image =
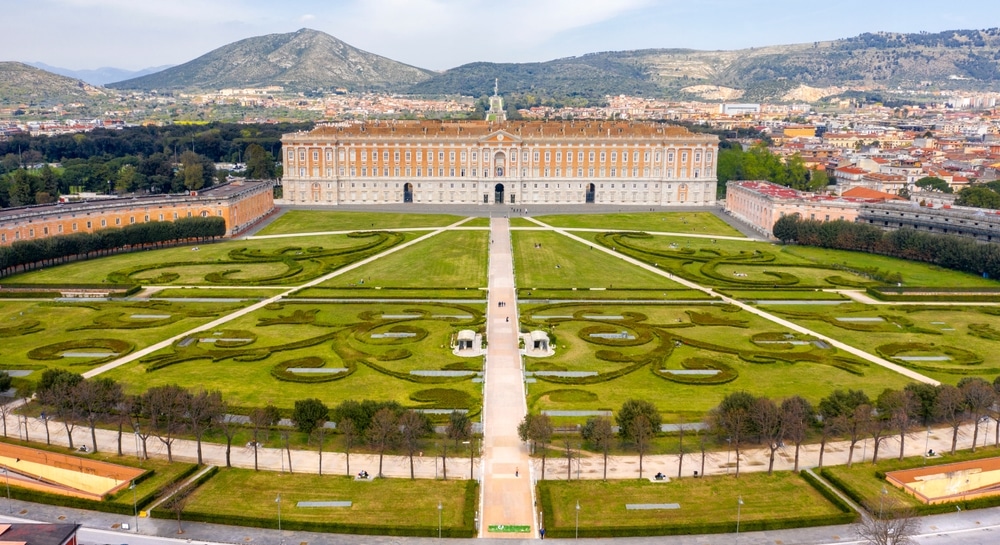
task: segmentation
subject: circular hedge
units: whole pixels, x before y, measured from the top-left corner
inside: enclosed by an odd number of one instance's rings
[[[738,373],[734,368],[723,362],[703,357],[692,357],[681,361],[681,367],[686,370],[716,370],[720,372],[713,375],[683,375],[670,373],[659,369],[653,369],[654,373],[660,377],[673,382],[692,385],[716,385],[730,382],[738,378]]]
[[[544,394],[550,401],[558,403],[595,402],[599,399],[598,395],[590,391],[575,389],[560,389],[550,391]]]
[[[131,352],[135,347],[132,343],[116,339],[80,339],[51,344],[30,350],[27,355],[30,359],[39,360],[56,360],[61,359],[64,352],[75,350],[93,350],[98,349],[110,351],[114,354],[86,361],[80,364],[87,365],[105,362]]]
[[[649,328],[644,327],[640,328],[634,328],[623,325],[619,327],[606,324],[588,326],[581,328],[578,332],[578,336],[584,341],[595,344],[609,346],[639,346],[647,343],[651,341],[653,336]],[[619,333],[624,330],[635,335],[635,339],[623,339],[596,337],[590,336],[593,334],[614,334]]]
[[[287,382],[308,383],[318,383],[335,381],[353,374],[355,367],[349,364],[346,366],[348,371],[339,373],[318,373],[298,374],[287,371],[290,368],[321,368],[325,366],[325,359],[313,356],[288,360],[277,364],[270,371],[271,375],[278,380]]]

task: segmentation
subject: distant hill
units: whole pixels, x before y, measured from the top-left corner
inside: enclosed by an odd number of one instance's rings
[[[0,62],[0,106],[15,106],[24,104],[30,106],[45,106],[78,102],[87,103],[100,98],[105,98],[109,95],[104,90],[88,84],[82,81],[55,74],[18,62]]]
[[[704,86],[724,87],[729,97],[756,101],[773,100],[798,100],[793,91],[799,87],[894,86],[994,89],[1000,85],[1000,28],[984,30],[959,30],[930,34],[870,33],[840,40],[725,51],[704,51],[684,49],[657,49],[596,53],[538,63],[516,64],[472,63],[454,68],[412,86],[407,91],[419,94],[457,93],[481,95],[491,90],[493,78],[499,78],[506,93],[599,99],[606,95],[622,94],[687,98],[701,97]]]
[[[28,65],[56,74],[80,80],[95,86],[101,86],[109,83],[142,76],[162,71],[174,65],[167,65],[136,70],[129,70],[111,67],[102,67],[95,69],[76,70],[48,65],[40,62],[29,62]]]
[[[154,74],[109,84],[109,88],[151,90],[212,90],[226,88],[262,87],[276,85],[292,91],[331,90],[344,87],[350,91],[396,91],[429,78],[433,72],[404,64],[355,48],[327,34],[309,29],[302,29],[294,33],[269,35],[245,39],[219,48],[191,61]]]

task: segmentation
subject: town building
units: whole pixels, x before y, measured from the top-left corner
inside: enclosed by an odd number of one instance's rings
[[[226,236],[236,236],[274,211],[273,181],[236,181],[231,183],[184,195],[161,195],[138,197],[127,197],[0,209],[0,245],[8,245],[19,240],[29,240],[80,232],[88,233],[105,228],[123,227],[130,224],[160,221],[173,221],[180,218],[198,216],[219,216],[226,220]]]
[[[709,205],[715,203],[718,138],[713,135],[695,134],[682,127],[650,122],[606,121],[504,121],[502,103],[490,99],[491,121],[379,121],[321,126],[307,132],[283,135],[283,204],[322,205],[406,203],[463,204],[581,204],[592,203],[648,206]]]
[[[870,204],[861,207],[856,221],[873,225],[889,230],[908,228],[920,231],[974,238],[984,242],[995,242],[1000,240],[1000,211],[979,209],[978,208],[945,206],[941,207],[920,206],[918,202],[884,202],[886,203]]]

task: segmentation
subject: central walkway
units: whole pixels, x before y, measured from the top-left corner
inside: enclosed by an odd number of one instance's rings
[[[489,296],[487,314],[487,350],[485,370],[483,420],[484,426],[481,476],[482,494],[482,511],[480,536],[495,537],[523,538],[527,535],[522,532],[489,532],[491,526],[528,526],[535,536],[533,491],[528,453],[525,444],[518,438],[517,427],[526,414],[526,407],[522,363],[519,349],[518,324],[509,223],[507,218],[493,218],[491,222],[491,238],[489,276]]]

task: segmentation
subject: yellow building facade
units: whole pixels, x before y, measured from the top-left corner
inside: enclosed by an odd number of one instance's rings
[[[476,121],[454,122],[426,121],[385,121],[321,126],[311,131],[283,135],[283,204],[322,205],[408,203],[510,205],[595,203],[644,206],[707,205],[715,203],[718,137],[693,133],[684,128],[656,123],[577,121]]]

